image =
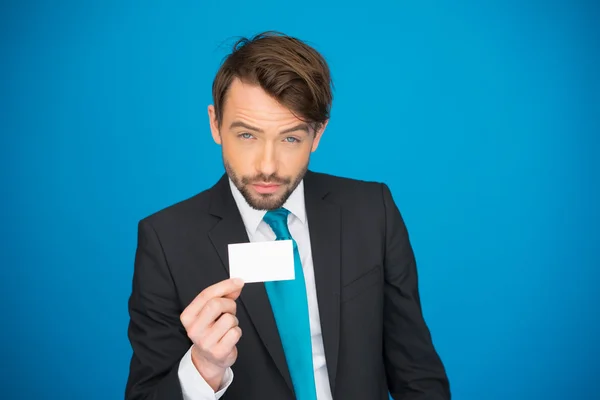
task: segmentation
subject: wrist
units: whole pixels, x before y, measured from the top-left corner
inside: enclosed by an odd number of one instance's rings
[[[193,347],[191,355],[192,361],[198,372],[211,388],[216,392],[220,389],[226,370],[226,369],[213,364],[197,353],[197,349]]]

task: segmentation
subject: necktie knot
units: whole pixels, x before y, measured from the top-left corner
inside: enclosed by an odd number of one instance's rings
[[[277,240],[287,240],[292,239],[291,235],[288,228],[287,221],[288,216],[290,211],[284,208],[279,208],[277,209],[268,211],[265,215],[263,219],[271,228],[275,234]]]

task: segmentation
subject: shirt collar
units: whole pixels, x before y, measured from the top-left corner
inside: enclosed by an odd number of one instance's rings
[[[235,201],[247,230],[253,234],[257,231],[259,224],[263,220],[266,210],[257,210],[251,207],[237,188],[230,178],[229,180],[229,184]],[[302,180],[291,194],[282,207],[289,211],[304,224],[306,223],[306,217],[304,191],[304,181]]]

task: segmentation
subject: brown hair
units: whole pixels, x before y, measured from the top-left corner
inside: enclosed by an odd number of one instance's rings
[[[213,82],[212,91],[216,117],[218,126],[222,123],[224,105],[227,92],[234,78],[238,78],[245,83],[257,84],[266,92],[302,120],[317,129],[328,120],[333,97],[332,92],[333,86],[328,65],[320,53],[300,40],[277,32],[270,31],[258,34],[251,38],[241,38],[234,45],[231,53],[225,59],[217,73]]]

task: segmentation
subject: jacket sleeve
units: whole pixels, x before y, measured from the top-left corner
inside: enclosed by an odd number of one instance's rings
[[[416,263],[405,224],[387,185],[382,184],[382,191],[385,214],[384,305],[384,359],[389,390],[393,399],[412,400],[450,400],[449,382],[443,365],[434,347],[429,330],[423,318],[418,287]]]
[[[128,330],[128,335],[133,352],[131,359],[128,379],[125,391],[125,400],[183,400],[182,391],[178,376],[179,363],[192,344],[187,335],[179,319],[182,310],[177,297],[176,289],[157,234],[147,220],[141,220],[138,226],[138,241],[136,250],[131,294],[128,305],[130,320]]]

